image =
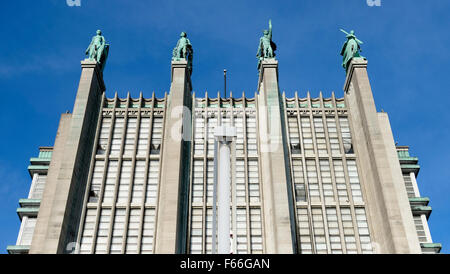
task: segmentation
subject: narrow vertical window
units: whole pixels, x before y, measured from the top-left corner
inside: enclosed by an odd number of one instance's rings
[[[104,117],[102,120],[102,124],[101,126],[100,133],[97,150],[97,154],[98,154],[102,155],[106,153],[109,135],[111,124],[111,118],[109,117]]]
[[[298,229],[299,239],[300,253],[305,254],[311,254],[312,252],[312,242],[310,228],[309,218],[308,213],[306,208],[298,208],[297,211],[297,215]]]
[[[107,248],[109,232],[111,215],[111,209],[102,209],[101,212],[98,228],[97,234],[96,245],[95,253],[98,254],[106,254],[107,252]]]
[[[130,212],[128,226],[127,240],[126,243],[126,253],[129,254],[137,253],[138,237],[139,233],[140,215],[140,209],[134,209],[134,208],[130,210]]]
[[[126,155],[130,155],[134,152],[134,148],[136,132],[137,118],[133,117],[129,117],[131,118],[128,118],[126,132],[125,138],[124,153]]]
[[[148,254],[153,253],[154,232],[155,226],[155,209],[151,208],[146,208],[144,214],[144,219],[142,236],[141,245],[141,253],[144,254]]]
[[[116,117],[114,126],[112,139],[111,143],[111,147],[110,154],[113,155],[118,155],[120,151],[122,142],[122,136],[124,128],[124,118],[122,117]]]
[[[140,121],[140,127],[138,137],[137,154],[140,155],[146,155],[148,146],[149,139],[148,141],[150,129],[150,118],[148,117],[142,117]]]
[[[149,163],[148,174],[148,178],[146,194],[146,204],[152,205],[156,205],[157,191],[158,184],[159,166],[159,160],[150,160]]]
[[[125,209],[123,208],[119,208],[117,209],[116,209],[113,226],[112,236],[111,243],[110,254],[120,254],[122,249],[123,237],[124,230],[125,224]]]
[[[119,179],[119,183],[117,199],[117,203],[120,204],[124,204],[128,202],[129,189],[131,176],[131,167],[132,161],[130,160],[124,160],[122,163],[120,176]]]
[[[114,192],[115,188],[118,169],[118,161],[116,160],[110,160],[108,163],[108,168],[106,176],[104,191],[103,200],[104,203],[112,203],[114,198]]]

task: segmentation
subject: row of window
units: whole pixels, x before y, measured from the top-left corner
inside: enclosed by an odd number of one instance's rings
[[[367,220],[364,208],[354,208],[354,218],[349,207],[341,207],[339,211],[334,207],[327,207],[324,212],[322,208],[317,208],[313,207],[310,211],[306,208],[297,208],[297,217],[298,229],[299,247],[300,253],[307,254],[311,253],[318,254],[328,254],[326,253],[337,254],[345,253],[347,254],[358,253],[357,241],[359,241],[360,248],[362,253],[372,253],[372,248]]]
[[[103,203],[112,203],[115,201],[119,204],[129,203],[136,204],[141,204],[144,199],[146,204],[152,205],[156,205],[156,201],[159,169],[159,160],[153,159],[147,162],[144,160],[136,160],[133,168],[131,160],[122,160],[120,169],[118,160],[109,160],[106,172],[105,171],[105,160],[96,160],[95,163],[90,187],[89,202],[98,202],[100,198],[102,184],[104,189],[102,200]],[[147,177],[146,174],[146,167],[147,169]]]
[[[163,118],[155,116],[152,123],[150,117],[141,117],[138,124],[138,117],[128,117],[126,125],[125,124],[125,117],[116,117],[113,119],[110,117],[103,117],[99,138],[97,154],[105,154],[107,151],[109,145],[110,145],[109,155],[118,155],[122,148],[122,144],[123,142],[123,155],[132,155],[135,153],[138,155],[146,155],[149,149],[148,145],[150,144],[150,154],[159,154],[161,144],[162,136]],[[112,130],[111,142],[109,143],[108,142],[111,130]],[[151,140],[149,141],[150,130],[151,128]],[[122,137],[125,133],[124,140],[122,141]],[[135,147],[136,137],[137,139],[137,144]]]
[[[155,208],[130,208],[127,216],[126,208],[116,208],[113,214],[112,208],[102,208],[99,212],[99,217],[97,218],[97,208],[88,208],[86,214],[80,247],[80,254],[87,254],[91,253],[100,254],[129,253],[153,253],[153,243],[155,227]]]
[[[340,155],[341,151],[339,143],[339,134],[335,117],[326,117],[325,121],[322,117],[314,116],[312,119],[308,116],[301,116],[299,121],[299,117],[296,115],[289,115],[287,121],[288,123],[289,137],[292,154],[301,154],[302,152],[306,154],[314,154],[316,150],[318,155]],[[343,144],[344,153],[353,153],[348,117],[339,117],[340,133]],[[327,142],[330,145],[328,150]]]
[[[292,159],[293,186],[295,191],[295,198],[297,202],[304,202],[308,201],[315,202],[319,202],[323,201],[328,202],[349,202],[349,194],[352,195],[353,202],[363,202],[363,199],[355,160],[346,159],[346,171],[345,173],[344,161],[340,159],[335,159],[331,162],[327,159],[322,159],[318,161],[312,159],[308,159],[304,161],[300,159]]]
[[[252,207],[248,208],[244,207],[238,207],[236,210],[236,221],[231,216],[231,223],[236,222],[236,231],[232,232],[231,248],[233,254],[246,254],[250,253],[254,254],[263,253],[262,222],[261,209],[257,207]],[[189,253],[194,254],[212,254],[212,208],[208,207],[205,211],[201,208],[195,207],[191,209],[190,236]]]
[[[245,123],[242,115],[234,115],[233,124],[230,116],[223,116],[220,123],[225,126],[235,126],[237,135],[236,138],[236,154],[240,155],[244,154],[244,142],[246,143],[248,155],[257,155],[257,149],[256,116],[253,114],[246,114]],[[217,115],[208,114],[210,115],[208,117],[204,117],[201,113],[200,115],[196,115],[194,123],[194,155],[201,155],[206,154],[210,156],[214,155],[214,130],[218,123]],[[244,131],[247,138],[244,141]],[[205,146],[207,150],[205,153]]]

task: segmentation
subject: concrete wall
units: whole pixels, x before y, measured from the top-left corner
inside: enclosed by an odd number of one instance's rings
[[[295,243],[295,227],[291,221],[293,217],[289,203],[293,203],[292,196],[288,195],[291,188],[287,189],[290,182],[289,169],[285,157],[287,153],[285,145],[287,143],[285,134],[281,125],[284,124],[281,105],[280,95],[278,85],[278,62],[275,60],[263,60],[261,66],[258,87],[259,92],[258,99],[259,150],[260,154],[261,177],[263,208],[263,212],[265,251],[267,253],[294,253]]]
[[[367,71],[367,61],[361,58],[354,58],[350,64],[344,88],[346,101],[348,106],[355,151],[358,157],[358,163],[361,176],[362,187],[367,206],[368,219],[372,238],[378,253],[420,253],[420,249],[415,234],[413,238],[412,231],[413,225],[407,215],[410,214],[410,207],[404,192],[399,191],[399,186],[402,182],[401,171],[398,165],[398,160],[389,127],[386,126],[386,118],[377,114]]]
[[[157,221],[156,226],[155,249],[155,253],[186,253],[186,248],[189,174],[190,148],[191,122],[191,86],[190,77],[185,60],[172,62],[172,79],[164,128],[164,135],[162,148],[161,165],[161,177],[160,184]],[[181,138],[183,131],[187,133],[185,141]]]
[[[105,89],[100,70],[95,61],[82,61],[82,71],[72,115],[63,115],[58,131],[43,197],[31,246],[30,253],[65,253],[67,244],[76,240],[85,189],[93,147],[93,142],[101,104],[101,95]]]

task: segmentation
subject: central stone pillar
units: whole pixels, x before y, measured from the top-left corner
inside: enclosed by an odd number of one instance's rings
[[[155,246],[155,253],[173,254],[174,253],[186,253],[186,245],[187,227],[189,174],[190,160],[191,128],[191,91],[192,89],[187,60],[181,60],[179,61],[172,61],[172,80],[165,117],[164,134],[162,150],[161,166],[162,166],[161,174],[156,231]]]
[[[274,59],[266,59],[261,61],[258,88],[259,93],[258,98],[259,144],[261,173],[262,196],[264,219],[264,237],[266,253],[281,253],[286,254],[293,253],[295,249],[295,224],[291,221],[293,217],[292,198],[292,194],[287,156],[286,137],[283,110],[278,84],[278,62]]]
[[[96,128],[101,107],[102,95],[105,90],[102,73],[96,61],[85,60],[81,62],[82,72],[72,114],[64,114],[61,119],[56,138],[52,158],[48,172],[45,188],[41,202],[37,220],[29,253],[48,253],[52,254],[72,252],[69,244],[75,242],[78,230],[83,200],[94,143]]]
[[[344,88],[346,101],[349,111],[355,152],[357,156],[363,191],[365,192],[365,198],[373,245],[376,253],[421,253],[421,252],[403,179],[388,118],[385,113],[377,113],[367,71],[367,61],[362,58],[353,58],[350,62]]]

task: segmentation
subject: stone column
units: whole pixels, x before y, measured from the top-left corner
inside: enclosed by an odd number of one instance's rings
[[[278,62],[274,59],[266,59],[261,62],[258,89],[259,93],[258,98],[259,142],[262,193],[265,251],[267,253],[282,253],[286,254],[294,252],[296,243],[295,228],[295,223],[293,217],[293,206],[291,182],[288,161],[288,151],[284,123],[283,106],[278,85]]]
[[[101,70],[95,61],[85,60],[81,62],[82,71],[72,115],[66,114],[62,116],[55,141],[53,154],[49,169],[45,188],[29,253],[63,253],[67,252],[66,248],[69,243],[76,241],[89,167],[92,154],[96,129],[101,103],[102,95],[105,89]]]
[[[420,247],[417,237],[410,207],[401,172],[392,134],[387,115],[377,113],[367,72],[367,61],[362,58],[353,58],[349,66],[344,88],[346,101],[348,106],[353,138],[355,154],[357,155],[362,187],[364,194],[372,239],[375,247],[375,252],[382,253],[420,253]]]
[[[172,61],[172,79],[170,91],[168,98],[168,105],[166,110],[161,161],[161,173],[156,231],[155,244],[155,253],[186,253],[187,220],[188,208],[188,198],[190,155],[191,133],[191,82],[186,60]]]

